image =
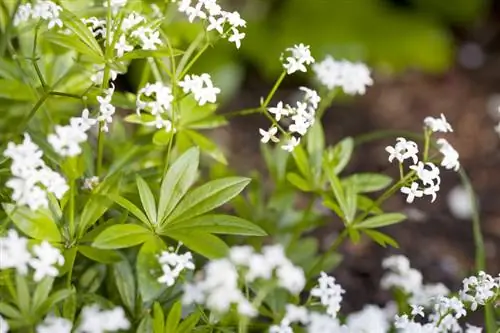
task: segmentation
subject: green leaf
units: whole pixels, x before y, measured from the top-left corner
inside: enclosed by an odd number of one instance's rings
[[[351,158],[354,147],[354,141],[351,137],[347,137],[339,142],[333,148],[327,151],[326,155],[326,159],[329,167],[333,168],[334,173],[337,175],[342,172],[349,162]]]
[[[388,213],[371,217],[353,226],[358,229],[365,228],[378,228],[394,224],[399,223],[406,219],[406,215],[399,213]]]
[[[301,190],[305,192],[311,192],[313,189],[311,187],[309,182],[296,173],[290,172],[286,175],[287,180],[293,185]]]
[[[200,312],[195,312],[186,317],[178,327],[176,333],[191,333],[199,321],[201,316]]]
[[[250,178],[238,177],[228,177],[211,181],[191,191],[186,195],[168,218],[167,220],[170,224],[175,221],[185,220],[202,214],[212,210],[222,205],[233,198],[241,192],[246,186],[250,182]]]
[[[228,234],[250,236],[263,236],[267,235],[265,231],[258,226],[247,220],[234,216],[219,214],[207,214],[190,219],[166,225],[166,235],[170,231],[183,231],[196,230],[216,234]]]
[[[155,58],[176,56],[184,53],[180,50],[174,49],[172,53],[169,49],[146,50],[141,49],[137,49],[130,52],[125,53],[122,57],[117,60],[120,61],[124,61],[138,59],[144,59],[152,57]]]
[[[357,209],[357,192],[355,188],[355,187],[350,184],[348,184],[344,186],[345,203],[345,216],[347,224],[351,224],[354,221]]]
[[[11,100],[20,101],[31,101],[33,98],[32,94],[28,93],[31,88],[28,86],[18,81],[14,80],[4,79],[0,79],[0,98],[3,98]]]
[[[166,328],[166,332],[176,332],[180,322],[182,313],[182,303],[178,300],[172,307],[167,318],[166,325],[165,330]]]
[[[223,153],[217,144],[205,136],[197,132],[189,130],[185,130],[184,132],[192,141],[196,145],[201,149],[201,151],[207,154],[218,162],[227,165],[227,161]]]
[[[110,195],[114,195],[118,191],[120,178],[120,174],[115,174],[107,178],[96,188],[85,205],[78,224],[79,236],[82,237],[85,233],[87,229],[97,222],[100,217],[106,212],[113,203],[114,202],[107,197]]]
[[[6,303],[2,302],[0,302],[0,313],[9,318],[15,319],[19,319],[23,318],[23,317],[19,311],[15,308],[12,306]]]
[[[83,255],[88,258],[97,262],[107,264],[111,264],[117,262],[121,260],[121,256],[116,251],[112,250],[107,250],[99,249],[94,247],[82,245],[78,245],[78,251]]]
[[[158,210],[158,220],[161,224],[166,216],[167,218],[188,190],[195,180],[199,163],[199,152],[198,148],[191,148],[179,157],[170,167],[164,177],[161,186]]]
[[[317,120],[314,124],[309,130],[307,134],[307,149],[313,169],[316,169],[317,171],[321,170],[322,161],[322,157],[324,152],[325,146],[323,126],[322,127],[321,121]]]
[[[121,196],[117,195],[109,195],[108,197],[116,203],[131,213],[142,222],[147,225],[149,226],[150,225],[149,221],[147,217],[142,211],[140,208],[139,208],[134,204],[125,198]]]
[[[134,313],[135,308],[136,290],[135,286],[134,273],[130,264],[128,260],[124,257],[121,261],[113,265],[113,275],[115,283],[123,303],[127,308],[130,313]]]
[[[27,207],[4,203],[2,206],[9,217],[19,230],[30,237],[39,240],[46,240],[50,242],[61,242],[61,236],[58,228],[49,210],[45,209],[39,209],[36,211],[32,211]]]
[[[377,205],[375,201],[374,201],[370,198],[366,196],[358,194],[357,199],[357,205],[359,210],[366,212],[370,212],[376,214],[383,214],[383,210]]]
[[[53,43],[62,47],[68,50],[74,50],[89,57],[89,60],[96,63],[101,63],[104,61],[102,55],[96,52],[90,48],[81,40],[70,35],[64,35],[60,33],[47,32],[44,36],[49,42]]]
[[[141,320],[137,328],[136,333],[153,333],[153,321],[150,314],[148,312],[145,317]]]
[[[137,256],[136,267],[139,291],[143,302],[147,303],[157,298],[162,292],[167,287],[157,281],[162,272],[162,270],[157,257],[160,253],[166,249],[166,245],[158,238],[151,238],[143,244]]]
[[[63,19],[65,28],[70,30],[77,36],[67,36],[74,39],[78,39],[82,42],[87,46],[88,50],[87,52],[91,52],[101,59],[101,63],[104,63],[102,50],[99,44],[88,27],[75,15],[66,9],[61,12],[61,18]]]
[[[325,171],[329,180],[334,196],[342,213],[342,215],[338,215],[345,221],[343,222],[348,223],[348,218],[351,212],[345,197],[344,190],[339,179],[335,173],[333,169],[327,168]]]
[[[31,297],[29,292],[29,288],[26,279],[26,277],[20,274],[16,274],[16,291],[17,293],[16,298],[16,302],[21,312],[24,316],[28,316],[30,314],[31,302]]]
[[[136,181],[139,192],[140,197],[144,210],[145,210],[150,222],[153,224],[157,224],[157,217],[156,204],[154,196],[149,186],[141,177],[137,175],[136,177]]]
[[[62,316],[72,322],[74,321],[77,309],[77,297],[76,292],[72,292],[65,300],[62,306],[63,311],[62,312]]]
[[[168,146],[170,142],[175,134],[171,132],[167,132],[163,130],[160,130],[154,133],[152,141],[153,143],[154,144],[158,146]]]
[[[49,295],[53,285],[54,279],[51,277],[46,277],[42,279],[42,281],[37,284],[35,291],[33,295],[32,307],[35,311],[45,302]]]
[[[228,250],[228,246],[219,238],[215,236],[205,232],[201,231],[184,231],[167,231],[166,234],[167,236],[183,243],[183,245],[187,247],[193,251],[198,253],[204,256],[209,259],[219,258],[223,257],[227,254]]]
[[[153,305],[153,332],[156,333],[165,333],[165,322],[163,310],[160,304],[161,303],[155,302]]]
[[[309,164],[308,158],[303,147],[299,145],[293,150],[292,154],[296,164],[299,170],[305,179],[309,179],[311,175],[310,172],[310,168],[311,168]]]
[[[388,176],[382,174],[370,173],[358,173],[360,174],[355,174],[346,178],[341,181],[345,184],[351,184],[355,188],[358,193],[367,193],[372,192],[379,191],[384,189],[391,184],[392,178]]]
[[[101,249],[114,249],[125,248],[135,246],[145,242],[147,239],[151,238],[152,234],[150,231],[142,226],[133,224],[121,224],[119,225],[114,225],[106,229],[97,236],[92,245],[94,247]]]
[[[380,245],[384,247],[388,246],[389,245],[395,248],[399,248],[398,244],[394,239],[387,235],[377,231],[373,230],[366,230],[366,229],[362,231]]]

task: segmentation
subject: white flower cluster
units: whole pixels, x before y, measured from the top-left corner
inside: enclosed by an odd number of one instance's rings
[[[449,295],[449,290],[442,284],[423,284],[423,278],[421,272],[415,269],[410,267],[410,262],[407,257],[400,255],[395,255],[385,258],[382,262],[382,267],[389,271],[381,278],[381,287],[384,289],[389,289],[396,288],[401,290],[406,294],[410,296],[409,300],[410,304],[428,307],[432,305],[431,300],[434,298]]]
[[[310,51],[310,47],[305,45],[301,43],[285,50],[290,54],[287,56],[282,55],[283,68],[287,71],[287,74],[292,74],[298,71],[303,72],[307,72],[306,65],[311,65],[316,61],[312,56]]]
[[[174,98],[172,94],[171,87],[165,85],[161,82],[157,82],[153,84],[149,83],[144,87],[139,90],[136,99],[136,111],[139,117],[142,111],[146,111],[155,116],[155,120],[150,122],[145,122],[144,125],[149,126],[154,126],[159,129],[164,128],[168,133],[173,129],[172,122],[168,119],[163,118],[170,116],[171,104]]]
[[[204,21],[208,22],[206,29],[208,31],[216,30],[222,38],[228,37],[228,41],[234,43],[239,50],[242,41],[245,37],[245,33],[240,32],[239,28],[243,28],[246,26],[246,22],[237,11],[229,12],[222,10],[221,6],[218,5],[216,0],[198,0],[194,2],[191,0],[175,0],[172,2],[178,2],[178,10],[187,15],[189,21],[192,22],[197,18]]]
[[[216,103],[217,94],[219,94],[221,90],[217,87],[214,87],[211,77],[208,73],[205,73],[200,75],[186,75],[183,80],[178,83],[178,84],[183,90],[185,94],[192,93],[195,99],[201,107],[207,103]]]
[[[366,91],[366,87],[373,85],[373,80],[371,77],[370,69],[363,63],[355,63],[344,60],[338,61],[328,55],[324,60],[313,65],[313,69],[319,82],[330,90],[340,87],[346,94],[352,95],[359,94],[363,95]]]
[[[482,271],[480,271],[476,276],[472,276],[467,278],[463,280],[462,284],[462,288],[460,291],[460,299],[464,302],[470,304],[471,311],[475,311],[478,307],[478,305],[484,305],[494,297],[500,293],[500,277],[494,278],[490,275]]]
[[[73,327],[72,322],[67,319],[59,317],[51,316],[47,316],[41,324],[36,327],[36,333],[71,333]]]
[[[227,313],[232,305],[236,305],[239,314],[251,317],[256,315],[257,311],[243,294],[238,283],[241,277],[249,283],[259,280],[269,280],[276,279],[277,285],[287,290],[293,294],[299,294],[304,287],[306,282],[304,273],[302,269],[292,264],[286,257],[282,245],[266,246],[262,249],[262,253],[255,253],[251,246],[239,246],[231,248],[228,258],[211,261],[205,266],[203,279],[192,284],[186,284],[182,301],[186,304],[203,304],[209,309],[218,313]]]
[[[97,96],[97,100],[99,104],[99,113],[97,117],[97,121],[103,123],[102,131],[106,132],[110,131],[109,130],[108,124],[111,124],[113,120],[112,116],[113,116],[116,110],[115,106],[112,105],[111,102],[114,92],[114,85],[112,84],[110,85],[112,86],[104,91],[104,96]]]
[[[69,125],[63,126],[55,125],[55,134],[48,135],[48,140],[55,152],[62,156],[66,156],[70,157],[79,155],[82,151],[80,144],[88,139],[87,132],[92,126],[96,124],[96,120],[89,117],[89,109],[83,109],[81,117],[71,117]]]
[[[290,120],[293,122],[288,126],[289,138],[281,148],[289,152],[293,151],[296,146],[300,144],[300,137],[305,135],[309,129],[315,122],[316,111],[319,105],[320,98],[316,91],[305,87],[298,88],[304,93],[303,99],[297,102],[295,107],[288,105],[284,105],[283,102],[279,102],[276,107],[272,107],[268,108],[269,113],[273,114],[277,122],[283,119]],[[276,136],[278,129],[275,125],[268,129],[270,130],[258,129],[262,137],[261,142],[266,143],[270,141],[275,142],[280,142],[279,138]]]
[[[10,328],[8,323],[0,314],[0,333],[8,333]]]
[[[128,330],[130,327],[130,323],[126,317],[123,308],[119,307],[109,310],[103,310],[96,304],[84,307],[81,313],[80,324],[76,331],[79,333],[102,333],[123,330]]]
[[[432,197],[431,202],[434,202],[437,197],[437,193],[440,189],[440,169],[433,163],[419,161],[418,154],[419,151],[418,146],[414,141],[406,140],[405,138],[399,137],[394,147],[389,145],[385,149],[389,154],[388,160],[391,162],[396,158],[400,164],[409,159],[414,164],[409,168],[414,170],[420,182],[414,181],[408,186],[401,187],[401,192],[407,195],[406,202],[412,203],[415,198],[419,198],[428,195]],[[439,150],[443,157],[441,164],[445,169],[449,169],[458,170],[460,166],[458,152],[444,138],[440,138],[435,142],[440,146]],[[441,118],[436,118],[428,117],[424,119],[425,126],[432,132],[452,132],[451,126],[446,120],[445,116],[441,113]]]
[[[33,254],[28,250],[28,239],[24,237],[20,237],[16,231],[12,229],[8,231],[6,237],[0,238],[0,251],[1,255],[0,266],[0,270],[14,268],[18,274],[25,275],[28,273],[28,265],[34,269],[33,281],[37,282],[41,281],[44,277],[56,277],[59,273],[56,267],[64,265],[64,258],[59,250],[53,247],[46,240],[40,244],[34,245],[31,250]]]
[[[321,271],[321,275],[318,281],[318,285],[311,290],[311,296],[319,298],[322,305],[326,307],[326,313],[331,316],[335,318],[337,314],[340,309],[340,304],[342,300],[342,294],[346,292],[340,285],[335,283],[335,277],[329,276],[325,273]]]
[[[182,254],[178,254],[176,250],[175,253],[171,247],[168,251],[163,251],[159,256],[158,260],[162,268],[163,275],[158,278],[158,282],[165,284],[170,287],[174,285],[177,279],[180,275],[185,269],[194,270],[195,266],[192,260],[192,256],[191,252],[186,252]]]
[[[36,144],[32,141],[30,136],[25,133],[23,143],[18,145],[10,141],[3,155],[12,159],[11,170],[13,177],[7,181],[6,186],[13,190],[12,199],[19,205],[26,205],[32,210],[36,210],[41,207],[48,207],[48,203],[47,192],[52,193],[57,199],[61,199],[69,188],[64,178],[58,173],[49,168],[42,159],[43,153]]]
[[[109,2],[113,15],[116,15],[120,9],[126,5],[128,0],[110,0]],[[106,9],[108,6],[108,1],[106,0],[102,2],[104,6]]]
[[[14,17],[13,22],[14,26],[18,26],[32,19],[35,20],[41,20],[48,21],[48,29],[51,29],[56,26],[63,28],[63,23],[60,17],[60,12],[62,11],[62,7],[51,1],[47,0],[37,0],[33,6],[31,3],[22,4],[19,6],[17,11]]]

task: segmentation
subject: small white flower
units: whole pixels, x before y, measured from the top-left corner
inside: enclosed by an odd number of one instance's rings
[[[436,141],[436,143],[440,146],[439,150],[443,155],[443,159],[441,163],[441,166],[445,167],[447,169],[453,169],[454,171],[458,171],[460,167],[459,159],[459,155],[457,151],[449,143],[446,139],[442,138],[441,138]]]
[[[280,141],[276,136],[278,129],[277,127],[273,126],[267,131],[264,130],[260,128],[259,131],[262,137],[261,140],[262,143],[267,143],[270,141],[271,141],[276,143]]]
[[[286,144],[281,146],[282,149],[288,152],[292,152],[296,146],[298,146],[300,143],[300,138],[297,138],[293,136],[286,142]]]
[[[71,333],[72,329],[72,322],[64,318],[57,317],[53,316],[47,316],[41,324],[36,327],[36,333]]]
[[[424,193],[423,192],[422,190],[419,190],[419,185],[417,182],[413,182],[410,187],[402,187],[401,190],[402,193],[407,195],[406,203],[412,203],[414,200],[414,198],[418,198],[422,197]]]
[[[162,268],[163,275],[158,278],[158,283],[163,283],[170,287],[174,285],[177,279],[180,275],[185,269],[194,270],[195,267],[192,261],[192,256],[191,252],[187,252],[183,254],[179,254],[175,252],[163,251],[160,255],[158,260]]]
[[[433,184],[440,185],[440,172],[439,168],[434,165],[434,164],[430,162],[424,163],[420,160],[417,165],[410,166],[410,169],[414,170],[421,181],[425,185],[435,185]]]
[[[201,107],[202,106],[207,103],[216,103],[216,97],[220,92],[220,88],[214,87],[210,75],[206,73],[199,76],[197,75],[186,75],[183,80],[178,83],[185,93],[192,93],[195,99]]]
[[[415,165],[418,161],[418,146],[415,142],[406,140],[405,138],[399,137],[395,146],[388,146],[384,149],[390,154],[388,159],[391,163],[395,158],[401,163],[407,159],[411,159]]]
[[[467,323],[465,333],[482,333],[482,328],[480,327],[474,326]]]
[[[0,333],[8,333],[9,331],[9,326],[6,320],[0,315]]]
[[[130,328],[130,323],[126,317],[123,309],[120,306],[110,310],[101,310],[99,305],[95,304],[90,306],[85,306],[82,310],[80,317],[80,325],[76,331],[80,333],[103,333],[111,331],[126,330]]]
[[[28,240],[23,237],[19,237],[18,233],[14,229],[10,229],[8,232],[6,237],[0,238],[0,270],[11,268],[15,268],[18,274],[25,275],[28,271],[28,265],[32,257],[31,253],[28,250],[27,243],[28,245]]]
[[[318,279],[318,285],[311,290],[311,296],[316,297],[320,299],[321,304],[327,308],[326,313],[335,318],[338,312],[340,309],[340,304],[342,300],[342,294],[346,292],[340,285],[335,283],[335,277],[329,276],[325,273],[321,271],[321,275]]]
[[[425,316],[425,315],[423,311],[424,309],[424,307],[420,305],[412,305],[414,304],[410,305],[411,309],[411,315],[415,317],[418,316],[422,317],[423,319]]]
[[[233,28],[231,30],[232,34],[231,35],[228,39],[228,41],[234,43],[237,49],[239,49],[241,46],[241,40],[243,40],[245,36],[245,33],[242,33],[237,30],[239,29]]]
[[[134,48],[132,45],[128,44],[127,40],[125,35],[121,35],[118,41],[116,42],[115,47],[114,47],[117,52],[117,57],[121,58],[126,52],[129,52],[133,50]]]
[[[298,44],[291,48],[287,48],[286,51],[290,52],[291,56],[286,57],[285,62],[283,62],[283,66],[286,70],[288,74],[292,74],[298,71],[307,72],[306,65],[310,65],[310,64],[314,63],[314,59],[310,53],[309,46],[305,46],[304,44]]]
[[[279,121],[280,121],[281,117],[284,116],[288,116],[289,114],[289,110],[285,107],[284,109],[283,104],[284,103],[280,101],[277,105],[276,107],[272,107],[268,108],[268,111],[273,114],[274,114],[276,120]]]
[[[300,323],[306,325],[309,321],[309,314],[307,308],[303,306],[297,306],[293,304],[287,304],[286,307],[286,312],[283,321],[287,321],[290,323]]]
[[[290,323],[285,320],[284,320],[278,325],[271,325],[269,329],[269,333],[292,333],[294,332],[291,326],[290,327]]]
[[[251,246],[245,245],[247,246],[235,246],[231,247],[229,254],[229,257],[232,262],[237,265],[243,265],[248,266],[250,263],[250,258],[251,260],[253,253],[254,255],[254,250]]]
[[[215,30],[221,34],[223,33],[223,26],[225,22],[226,18],[222,16],[218,18],[211,16],[207,19],[209,20],[209,24],[207,27],[207,31]]]
[[[424,120],[424,124],[433,132],[453,132],[453,130],[451,126],[447,121],[444,115],[444,114],[441,113],[440,118],[426,117]]]
[[[47,241],[43,241],[40,245],[33,245],[33,251],[36,256],[29,261],[30,266],[35,269],[34,278],[33,276],[34,281],[38,282],[42,280],[46,276],[52,277],[56,277],[59,272],[55,265],[63,266],[64,262],[64,258],[61,253],[58,249],[51,246]]]
[[[277,268],[276,273],[278,280],[278,285],[286,289],[293,294],[298,294],[302,291],[305,286],[306,281],[305,277],[304,272],[301,268],[294,265],[290,263],[284,264]]]

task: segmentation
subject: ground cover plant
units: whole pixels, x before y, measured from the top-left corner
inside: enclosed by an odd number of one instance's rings
[[[319,54],[299,40],[274,57],[282,70],[271,90],[250,108],[218,114],[219,98],[223,93],[209,72],[195,71],[197,62],[210,49],[226,44],[238,50],[245,41],[247,23],[237,11],[230,11],[214,0],[184,0],[160,2],[109,0],[99,3],[39,0],[2,2],[3,32],[0,47],[0,97],[7,108],[3,118],[10,124],[2,140],[1,178],[2,220],[0,227],[0,332],[155,332],[472,332],[499,332],[495,306],[500,294],[500,276],[486,273],[482,238],[478,218],[471,227],[476,243],[477,270],[465,277],[460,290],[450,290],[444,285],[431,283],[401,255],[390,256],[380,263],[386,271],[379,286],[392,292],[394,300],[384,307],[368,304],[359,312],[343,313],[342,302],[345,291],[335,278],[335,268],[342,259],[338,251],[341,244],[368,238],[382,246],[399,247],[397,242],[383,228],[406,220],[404,213],[384,210],[384,202],[394,195],[404,196],[408,205],[419,199],[434,202],[439,195],[442,173],[459,173],[469,192],[472,203],[475,199],[466,175],[460,166],[459,155],[445,136],[454,129],[443,114],[422,118],[422,132],[379,132],[326,144],[321,119],[333,100],[340,95],[363,95],[374,83],[368,65]],[[219,145],[207,135],[207,130],[227,125],[230,118],[260,115],[269,125],[254,131],[260,134],[261,152],[267,168],[266,174],[239,175],[232,169]],[[349,174],[345,171],[358,145],[389,136],[395,143],[386,147],[387,159],[399,172],[397,179],[375,172]],[[289,100],[278,101],[275,95],[284,81],[298,75],[306,76],[311,84],[300,87]],[[313,232],[330,223],[343,225],[325,252],[321,250]],[[132,70],[141,73],[131,90],[118,87],[119,77]],[[467,323],[469,315],[480,312],[484,328]],[[295,204],[298,197],[308,199],[305,208]]]

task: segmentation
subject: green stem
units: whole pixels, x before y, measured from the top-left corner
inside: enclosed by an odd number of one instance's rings
[[[338,249],[348,234],[348,229],[346,228],[342,230],[342,231],[337,237],[330,247],[328,249],[321,257],[321,258],[307,273],[307,278],[308,280],[313,276],[319,273],[319,271],[323,265],[326,259],[334,252]]]
[[[265,298],[274,287],[273,283],[268,285],[261,288],[252,302],[252,306],[256,309],[258,309],[261,304],[264,300]],[[241,316],[239,321],[238,328],[238,333],[247,333],[248,329],[249,322],[249,318],[245,316]]]
[[[197,53],[190,61],[186,66],[179,76],[179,80],[180,79],[185,75],[186,75],[189,70],[194,64],[208,48],[210,44],[206,43]]]
[[[287,72],[285,71],[283,71],[280,76],[277,80],[269,93],[266,98],[263,104],[261,105],[261,109],[265,111],[271,100],[279,87],[286,76]]]
[[[56,96],[58,96],[72,98],[81,100],[83,97],[79,95],[75,94],[68,93],[56,91],[51,91],[50,90],[49,95]]]
[[[232,118],[232,117],[248,115],[261,112],[261,108],[251,108],[247,109],[244,109],[236,111],[230,112],[223,114],[224,117],[228,118]]]
[[[75,181],[76,180],[72,179],[70,181],[70,185],[69,212],[69,232],[71,241],[72,241],[75,235],[75,184],[76,186]]]
[[[13,19],[18,9],[21,4],[21,0],[17,0],[13,11],[11,16],[8,16],[8,22],[0,43],[0,56],[3,57],[7,48],[8,41],[10,40],[10,36],[13,26]],[[2,1],[2,7],[5,11],[7,17],[8,11],[8,9],[5,2]]]
[[[337,90],[333,89],[335,90],[330,90],[327,96],[321,100],[320,105],[318,108],[317,112],[316,110],[317,118],[319,120],[320,120],[324,114],[324,113],[326,110],[331,104],[333,100],[337,93]]]

